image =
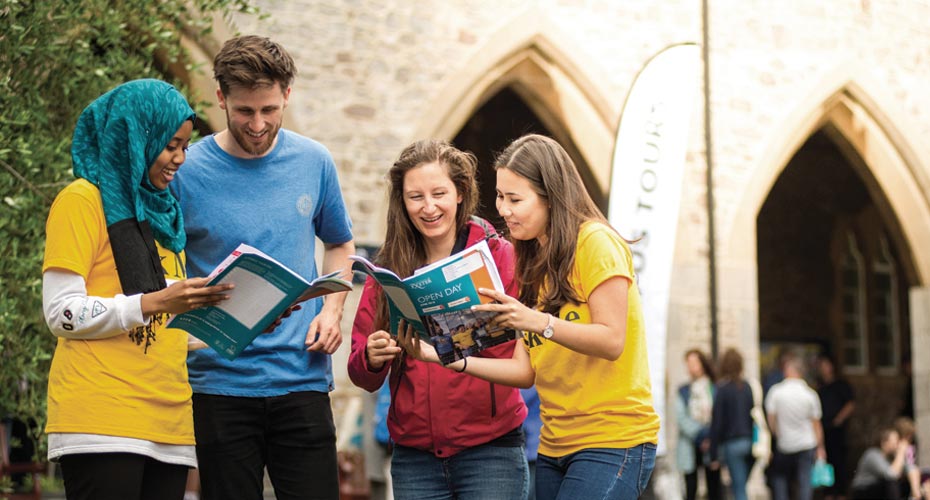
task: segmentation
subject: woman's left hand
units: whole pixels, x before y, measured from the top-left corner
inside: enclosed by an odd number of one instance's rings
[[[440,363],[439,357],[432,345],[426,342],[422,342],[415,330],[406,320],[401,319],[398,325],[397,340],[397,345],[403,348],[406,353],[415,359],[422,361],[436,363]]]
[[[491,324],[501,326],[519,331],[542,332],[549,323],[548,314],[525,306],[518,300],[502,292],[490,289],[479,288],[478,292],[497,301],[499,303],[477,305],[472,308],[476,311],[489,311],[499,313],[491,320]]]

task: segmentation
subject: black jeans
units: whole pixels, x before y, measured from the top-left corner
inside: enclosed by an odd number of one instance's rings
[[[67,455],[59,459],[68,500],[182,500],[189,468],[183,465],[167,464],[142,455],[127,453],[92,453]]]
[[[841,427],[835,427],[824,425],[824,444],[828,463],[834,467],[834,485],[825,488],[825,493],[829,495],[845,496],[849,481],[849,476],[847,464],[848,449],[845,428]]]
[[[266,466],[278,500],[339,499],[334,423],[328,394],[317,392],[298,392],[276,397],[256,398],[193,394],[194,423],[203,500],[257,500],[262,498],[264,471]]]
[[[704,455],[699,446],[695,445],[695,456],[696,466],[693,472],[685,474],[686,494],[686,500],[694,500],[697,498],[698,478],[698,470],[703,469],[706,482],[708,500],[722,500],[722,486],[720,474],[720,469],[713,470],[702,462]]]

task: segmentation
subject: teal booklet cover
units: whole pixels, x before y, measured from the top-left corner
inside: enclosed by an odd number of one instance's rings
[[[434,345],[442,364],[448,364],[485,349],[515,339],[515,331],[488,324],[495,313],[472,311],[471,306],[493,302],[491,298],[478,294],[477,288],[505,290],[487,242],[482,241],[447,258],[417,270],[413,276],[402,279],[389,269],[379,267],[361,256],[350,256],[353,261],[352,269],[370,276],[381,285],[388,300],[391,334],[396,335],[399,320],[403,318],[416,330],[420,337]]]
[[[284,265],[250,245],[241,244],[210,273],[210,284],[235,283],[235,288],[227,292],[230,298],[214,306],[195,309],[173,317],[168,323],[168,327],[184,330],[214,349],[226,359],[234,359],[260,334],[264,331],[291,306],[303,301],[331,293],[349,291],[353,288],[351,282],[340,278],[341,270],[320,277],[310,282]]]

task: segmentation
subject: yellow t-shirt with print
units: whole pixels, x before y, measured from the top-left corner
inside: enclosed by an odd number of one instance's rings
[[[559,311],[559,318],[568,321],[586,323],[591,321],[588,299],[597,286],[612,277],[622,276],[629,279],[627,328],[624,352],[615,362],[578,353],[534,333],[525,333],[524,339],[536,377],[535,382],[539,397],[542,424],[539,453],[551,457],[561,457],[589,448],[627,448],[646,443],[657,443],[659,419],[653,407],[644,328],[639,292],[634,277],[632,256],[625,242],[610,227],[598,222],[588,222],[582,225],[578,238],[574,266],[570,278],[571,287],[578,292],[583,304],[565,304]]]
[[[191,395],[186,364],[187,336],[185,332],[159,325],[150,336],[143,331],[127,332],[106,339],[86,340],[59,338],[50,370],[48,392],[48,433],[86,433],[142,439],[165,444],[194,445]],[[46,227],[47,237],[43,271],[53,268],[71,271],[85,278],[88,296],[112,297],[122,292],[110,244],[99,189],[82,178],[73,182],[60,193],[52,205]],[[184,256],[157,246],[168,281],[186,278]],[[93,314],[95,306],[90,306],[86,314]]]

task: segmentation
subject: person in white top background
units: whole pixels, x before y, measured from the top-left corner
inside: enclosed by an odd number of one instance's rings
[[[788,500],[792,481],[797,481],[797,499],[808,500],[812,497],[811,470],[815,459],[825,459],[826,453],[823,444],[823,432],[820,420],[822,411],[818,394],[805,382],[802,360],[794,353],[789,353],[784,362],[784,380],[774,385],[767,394],[764,403],[770,429],[777,438],[776,452],[771,465],[771,477],[772,495],[774,500]]]

